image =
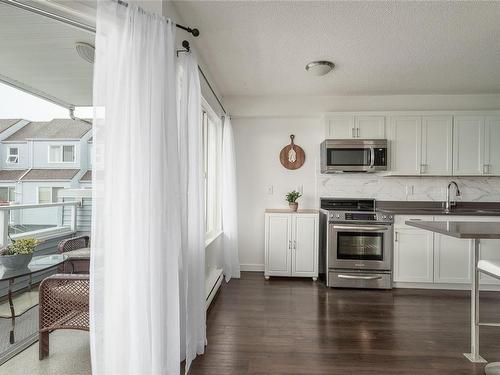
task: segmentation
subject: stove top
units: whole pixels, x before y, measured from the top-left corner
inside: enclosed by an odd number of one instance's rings
[[[375,199],[363,199],[341,198],[320,198],[320,205],[321,209],[332,211],[356,211],[375,212]]]

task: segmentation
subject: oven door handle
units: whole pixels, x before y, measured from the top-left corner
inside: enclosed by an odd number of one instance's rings
[[[382,279],[382,276],[364,276],[348,275],[340,274],[339,273],[338,278],[345,279],[349,279],[366,280],[377,280]]]
[[[356,231],[378,231],[376,232],[388,231],[390,228],[386,226],[366,226],[358,225],[354,226],[344,225],[333,225],[333,229],[353,230]]]

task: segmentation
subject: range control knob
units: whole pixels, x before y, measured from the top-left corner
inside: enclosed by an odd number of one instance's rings
[[[386,219],[387,218],[384,214],[382,217],[382,219]]]
[[[338,214],[335,216],[338,218],[340,218],[340,215]]]

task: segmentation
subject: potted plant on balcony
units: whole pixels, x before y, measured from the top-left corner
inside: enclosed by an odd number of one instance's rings
[[[298,204],[297,199],[303,195],[295,190],[286,194],[286,201],[290,202],[289,203],[289,206],[292,211],[296,212],[298,208]]]
[[[27,266],[31,260],[35,249],[39,242],[34,238],[30,237],[27,238],[16,240],[11,243],[0,250],[0,262],[5,268],[10,270],[23,268]]]

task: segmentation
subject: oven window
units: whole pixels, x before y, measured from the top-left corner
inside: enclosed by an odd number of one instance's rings
[[[334,166],[366,166],[370,165],[370,149],[356,148],[348,149],[350,148],[331,148],[327,150],[327,165]]]
[[[338,232],[337,241],[337,258],[340,259],[365,260],[374,260],[383,261],[383,239],[384,233],[371,233],[349,232]]]

